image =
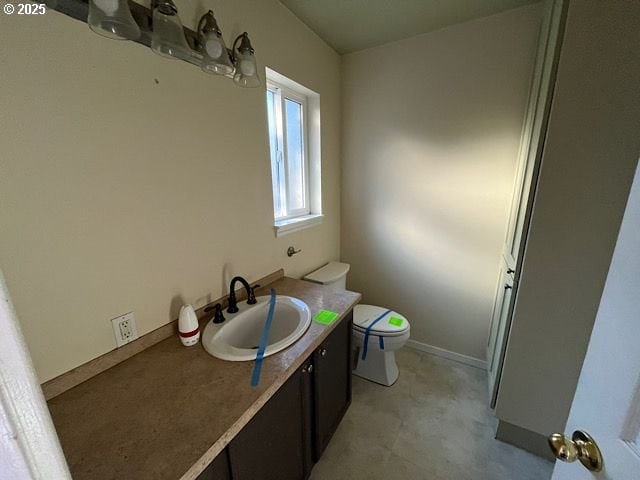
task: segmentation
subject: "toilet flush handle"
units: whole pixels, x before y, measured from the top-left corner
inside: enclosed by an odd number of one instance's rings
[[[292,246],[289,246],[286,253],[287,253],[288,256],[291,257],[296,254],[301,252],[303,250],[294,250],[296,249]]]

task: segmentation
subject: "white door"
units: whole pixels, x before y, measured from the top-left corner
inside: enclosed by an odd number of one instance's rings
[[[618,238],[581,375],[567,424],[565,434],[570,437],[574,431],[580,430],[590,434],[600,448],[604,462],[604,469],[598,473],[590,472],[577,461],[573,463],[556,462],[552,480],[640,480],[640,164],[635,177]]]

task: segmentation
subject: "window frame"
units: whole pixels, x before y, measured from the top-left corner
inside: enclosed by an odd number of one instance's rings
[[[275,134],[277,146],[275,163],[278,164],[274,172],[274,159],[271,158],[272,174],[278,177],[272,179],[272,185],[274,196],[274,217],[276,223],[311,215],[310,195],[309,158],[308,97],[296,91],[281,83],[268,79],[266,91],[272,93],[274,98]],[[287,145],[286,112],[286,99],[301,105],[301,129],[302,155],[303,207],[295,209],[290,207],[292,203],[289,166],[289,157]],[[271,137],[269,138],[269,153],[271,157]],[[276,185],[278,190],[278,197],[276,198],[275,191]]]
[[[306,99],[305,111],[303,117],[305,124],[304,140],[306,143],[304,151],[306,155],[305,165],[306,169],[305,181],[307,181],[306,198],[309,214],[286,218],[278,215],[278,207],[276,203],[276,191],[275,186],[277,180],[271,153],[271,131],[267,131],[265,146],[271,169],[271,192],[273,196],[273,224],[276,237],[278,237],[321,225],[324,219],[323,211],[322,190],[322,133],[321,98],[320,94],[272,69],[268,65],[265,69],[265,105],[268,109],[265,113],[265,119],[269,129],[269,111],[272,107],[269,103],[268,84],[281,87],[297,96]],[[293,101],[301,102],[292,97]]]

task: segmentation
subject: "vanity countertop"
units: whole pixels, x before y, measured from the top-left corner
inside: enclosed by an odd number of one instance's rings
[[[313,322],[304,336],[290,347],[264,359],[260,384],[255,388],[250,387],[250,378],[254,362],[230,362],[219,360],[206,353],[201,344],[188,348],[182,346],[177,336],[172,336],[48,401],[49,408],[74,480],[90,479],[94,480],[146,478],[194,480],[317,347],[360,299],[360,294],[284,277],[256,291],[258,295],[267,293],[269,288],[275,288],[278,294],[300,298],[308,304],[312,315],[323,309],[340,313],[340,318],[329,327]]]

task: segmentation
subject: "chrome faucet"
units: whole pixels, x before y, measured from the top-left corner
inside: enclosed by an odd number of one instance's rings
[[[243,277],[237,276],[231,280],[230,287],[230,292],[228,298],[228,304],[227,313],[235,313],[239,311],[237,306],[237,302],[235,290],[235,286],[238,281],[243,285],[247,293],[247,304],[252,305],[257,303],[254,292],[255,288],[260,287],[257,285],[252,288],[246,280]]]

